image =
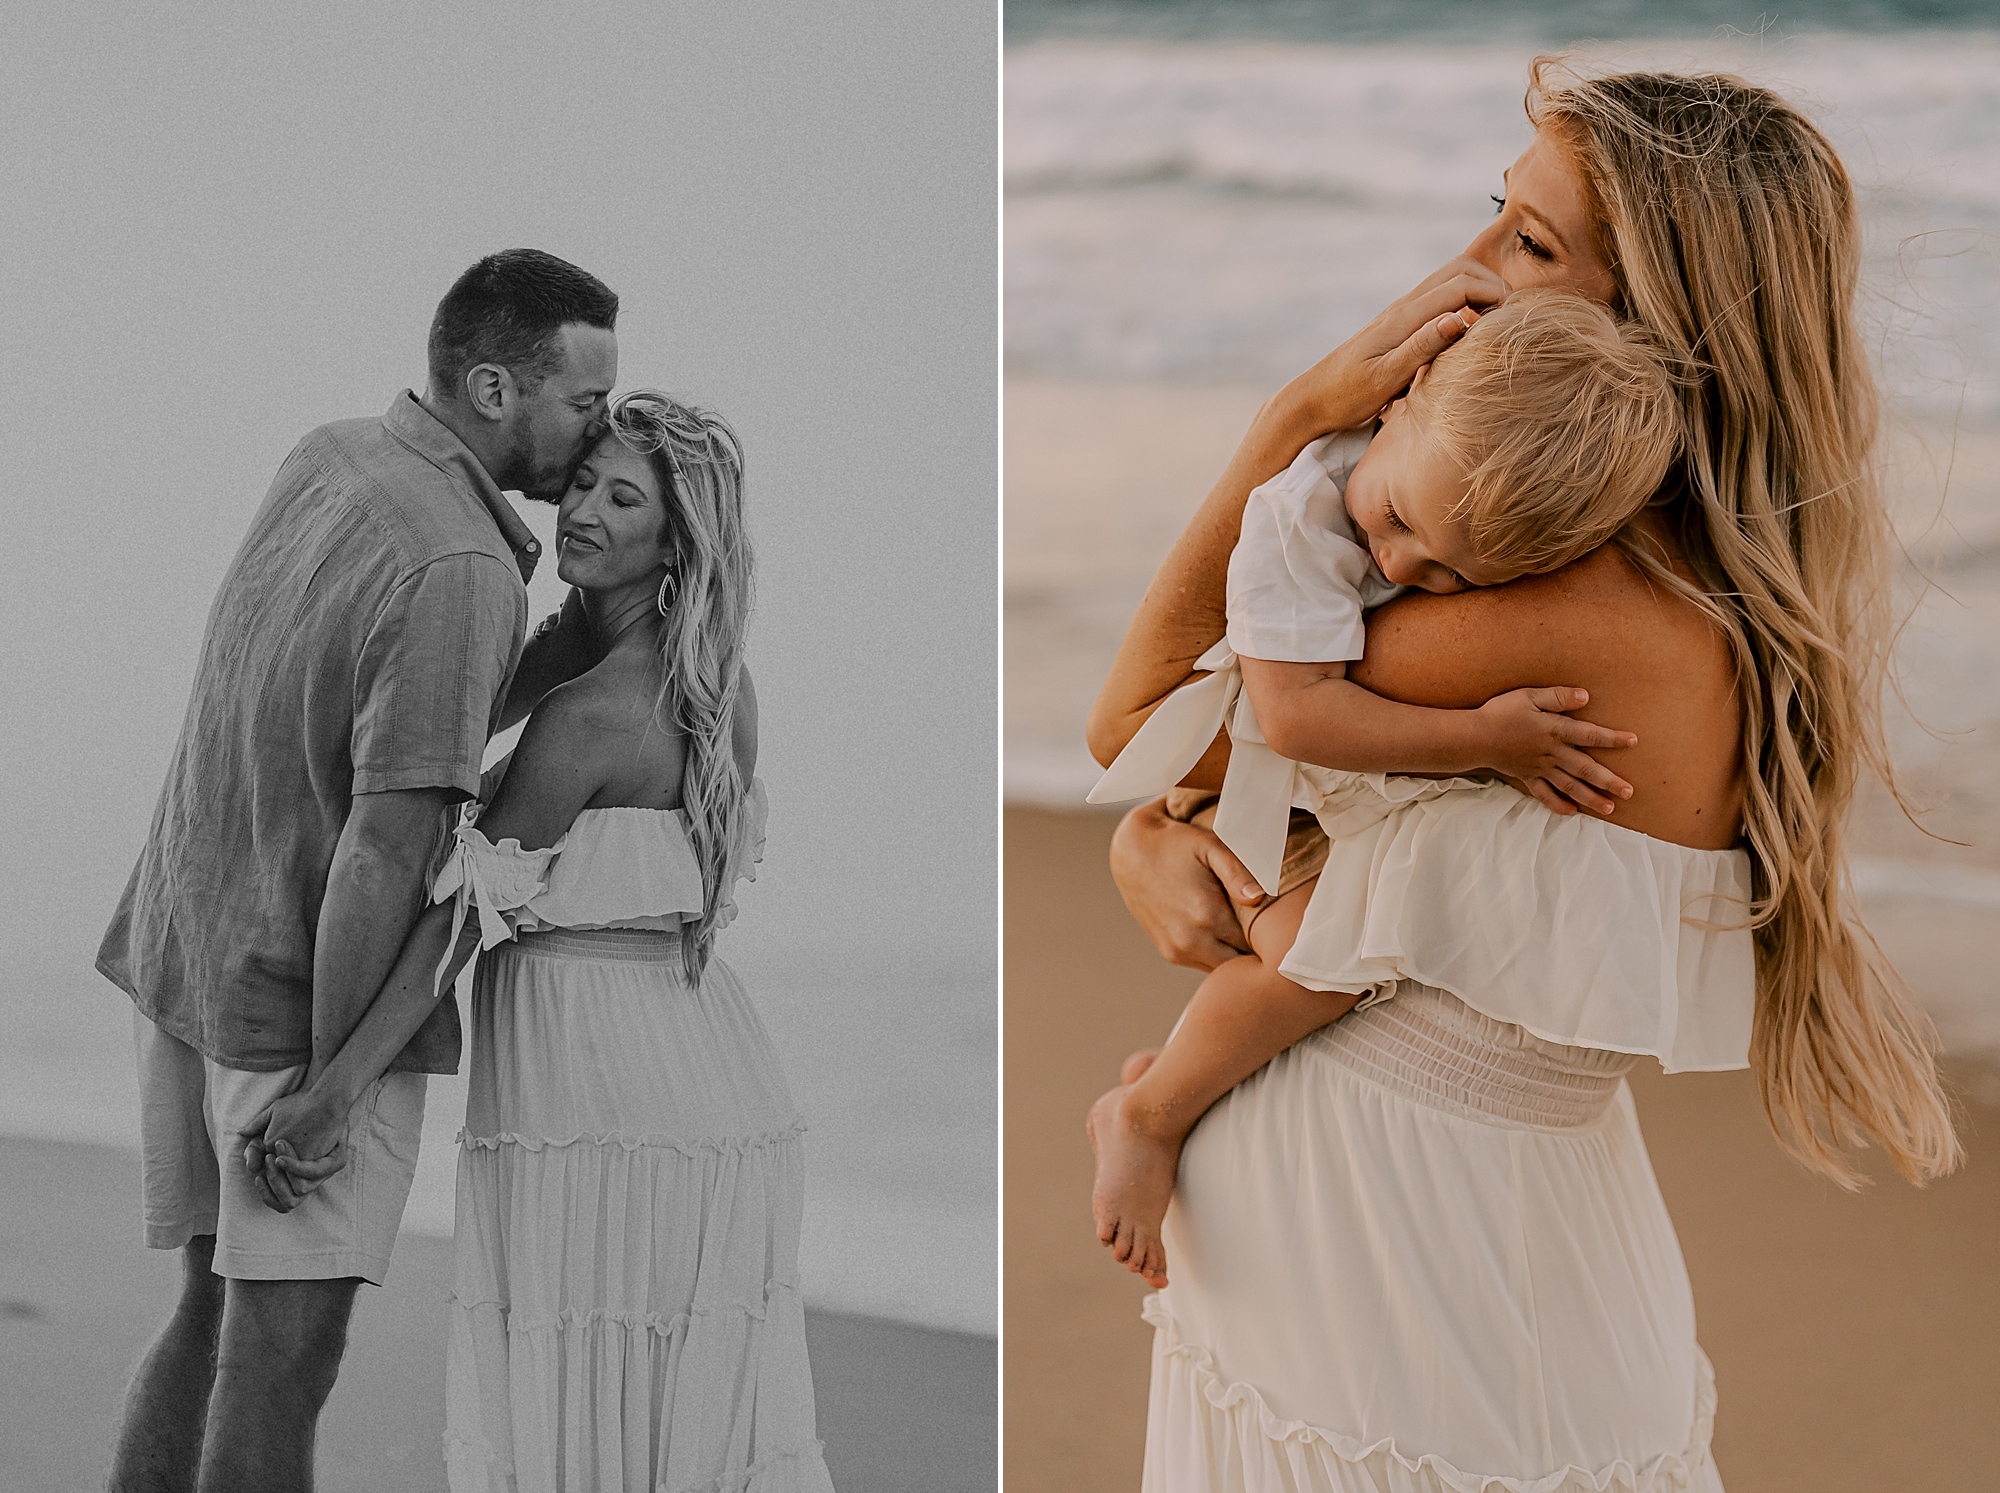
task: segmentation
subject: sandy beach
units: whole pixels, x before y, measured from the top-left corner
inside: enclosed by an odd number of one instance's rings
[[[89,1493],[102,1487],[128,1370],[167,1313],[178,1286],[178,1256],[139,1244],[136,1155],[110,1147],[0,1138],[0,1195],[10,1202],[0,1222],[0,1403],[8,1408],[0,1442],[0,1488],[38,1493]],[[993,1338],[924,1329],[867,1317],[807,1311],[820,1433],[834,1482],[845,1493],[971,1493],[996,1487],[996,1346]],[[355,1312],[343,1371],[321,1422],[317,1464],[321,1493],[440,1493],[446,1486],[441,1453],[445,1314],[451,1275],[450,1240],[405,1233],[383,1288],[365,1289]]]
[[[1722,1398],[1715,1447],[1731,1493],[1874,1493],[1884,1489],[1985,1487],[2000,1455],[2000,1091],[2000,751],[2000,437],[1906,422],[1889,432],[1890,492],[1910,557],[1897,582],[1906,601],[1934,582],[1898,645],[1913,713],[1891,712],[1898,764],[1938,840],[1913,829],[1878,790],[1859,805],[1850,842],[1865,919],[1940,1025],[1963,1101],[1970,1166],[1920,1193],[1878,1166],[1876,1186],[1849,1198],[1792,1165],[1769,1137],[1750,1073],[1663,1076],[1649,1061],[1632,1078],[1650,1151],[1693,1278],[1703,1344],[1716,1366]],[[1120,904],[1104,860],[1116,813],[1079,807],[1096,771],[1081,743],[1081,722],[1152,572],[1268,391],[1246,384],[1014,376],[1007,381],[1007,733],[1005,1074],[1006,1446],[1010,1490],[1136,1489],[1140,1469],[1150,1336],[1137,1313],[1143,1289],[1096,1245],[1087,1214],[1090,1164],[1081,1118],[1131,1048],[1161,1041],[1197,978],[1161,963]]]
[[[1750,1073],[1663,1075],[1649,1062],[1632,1076],[1645,1137],[1693,1279],[1702,1343],[1716,1367],[1721,1397],[1715,1447],[1730,1493],[1879,1493],[1888,1489],[1968,1489],[1989,1486],[2000,1446],[2000,1105],[1961,1090],[1970,1163],[1964,1172],[1917,1192],[1877,1165],[1874,1185],[1853,1197],[1806,1175],[1781,1154],[1764,1126]],[[1015,807],[1006,811],[1006,1447],[1009,1493],[1136,1489],[1142,1448],[1150,1334],[1137,1315],[1143,1288],[1098,1247],[1088,1221],[1090,1159],[1081,1126],[1087,1103],[1112,1082],[1124,1053],[1162,1038],[1197,977],[1162,965],[1124,911],[1104,865],[1115,814]]]

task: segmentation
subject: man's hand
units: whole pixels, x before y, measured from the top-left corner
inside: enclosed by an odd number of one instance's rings
[[[1113,838],[1110,857],[1111,871],[1129,911],[1168,962],[1206,972],[1249,950],[1235,906],[1255,907],[1264,895],[1240,861],[1211,831],[1171,819],[1161,799],[1128,812]]]
[[[288,1212],[346,1164],[346,1112],[333,1112],[328,1103],[309,1089],[284,1096],[262,1111],[244,1128],[244,1161],[253,1178],[261,1200],[276,1211]]]
[[[1588,704],[1588,692],[1574,687],[1521,688],[1492,698],[1477,710],[1481,725],[1491,733],[1491,755],[1485,765],[1500,772],[1557,814],[1574,814],[1580,807],[1602,816],[1612,815],[1616,801],[1632,797],[1632,787],[1581,749],[1627,748],[1638,744],[1636,735],[1572,719],[1566,714]]]

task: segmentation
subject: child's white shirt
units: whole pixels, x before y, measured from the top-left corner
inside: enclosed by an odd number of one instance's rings
[[[1238,542],[1228,564],[1226,643],[1235,654],[1270,661],[1325,662],[1358,660],[1365,649],[1364,615],[1402,592],[1381,573],[1349,516],[1343,499],[1347,479],[1372,439],[1373,427],[1333,433],[1309,445],[1285,471],[1253,490],[1244,510]]]
[[[1288,662],[1347,662],[1364,655],[1366,613],[1405,590],[1385,579],[1345,510],[1345,483],[1375,433],[1372,427],[1334,433],[1310,444],[1287,469],[1251,492],[1228,568],[1226,636],[1198,660],[1195,668],[1212,671],[1164,700],[1088,795],[1093,804],[1163,794],[1191,771],[1225,723],[1231,736],[1231,758],[1215,823],[1216,832],[1269,893],[1277,891],[1290,810],[1298,789],[1296,764],[1270,750],[1242,688],[1237,656]]]

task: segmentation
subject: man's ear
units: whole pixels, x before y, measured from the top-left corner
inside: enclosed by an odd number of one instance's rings
[[[511,372],[503,366],[494,364],[478,364],[465,374],[466,402],[479,417],[497,423],[506,417],[508,407],[519,395]]]

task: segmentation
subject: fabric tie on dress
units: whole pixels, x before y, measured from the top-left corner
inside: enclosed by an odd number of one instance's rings
[[[539,850],[525,850],[511,837],[496,845],[475,827],[482,805],[467,803],[453,832],[456,845],[433,881],[431,900],[435,903],[454,901],[452,926],[443,957],[433,977],[433,997],[442,997],[446,975],[474,906],[479,920],[479,949],[483,951],[514,938],[514,928],[505,915],[526,905],[544,889],[551,861],[560,853],[568,837]],[[468,961],[460,976],[461,985],[470,978],[473,961]]]
[[[1269,895],[1278,891],[1298,765],[1271,750],[1258,726],[1235,653],[1226,641],[1215,643],[1194,665],[1211,673],[1179,689],[1162,702],[1105,772],[1085,800],[1093,805],[1154,796],[1173,788],[1193,769],[1226,723],[1231,741],[1230,759],[1213,829]]]

